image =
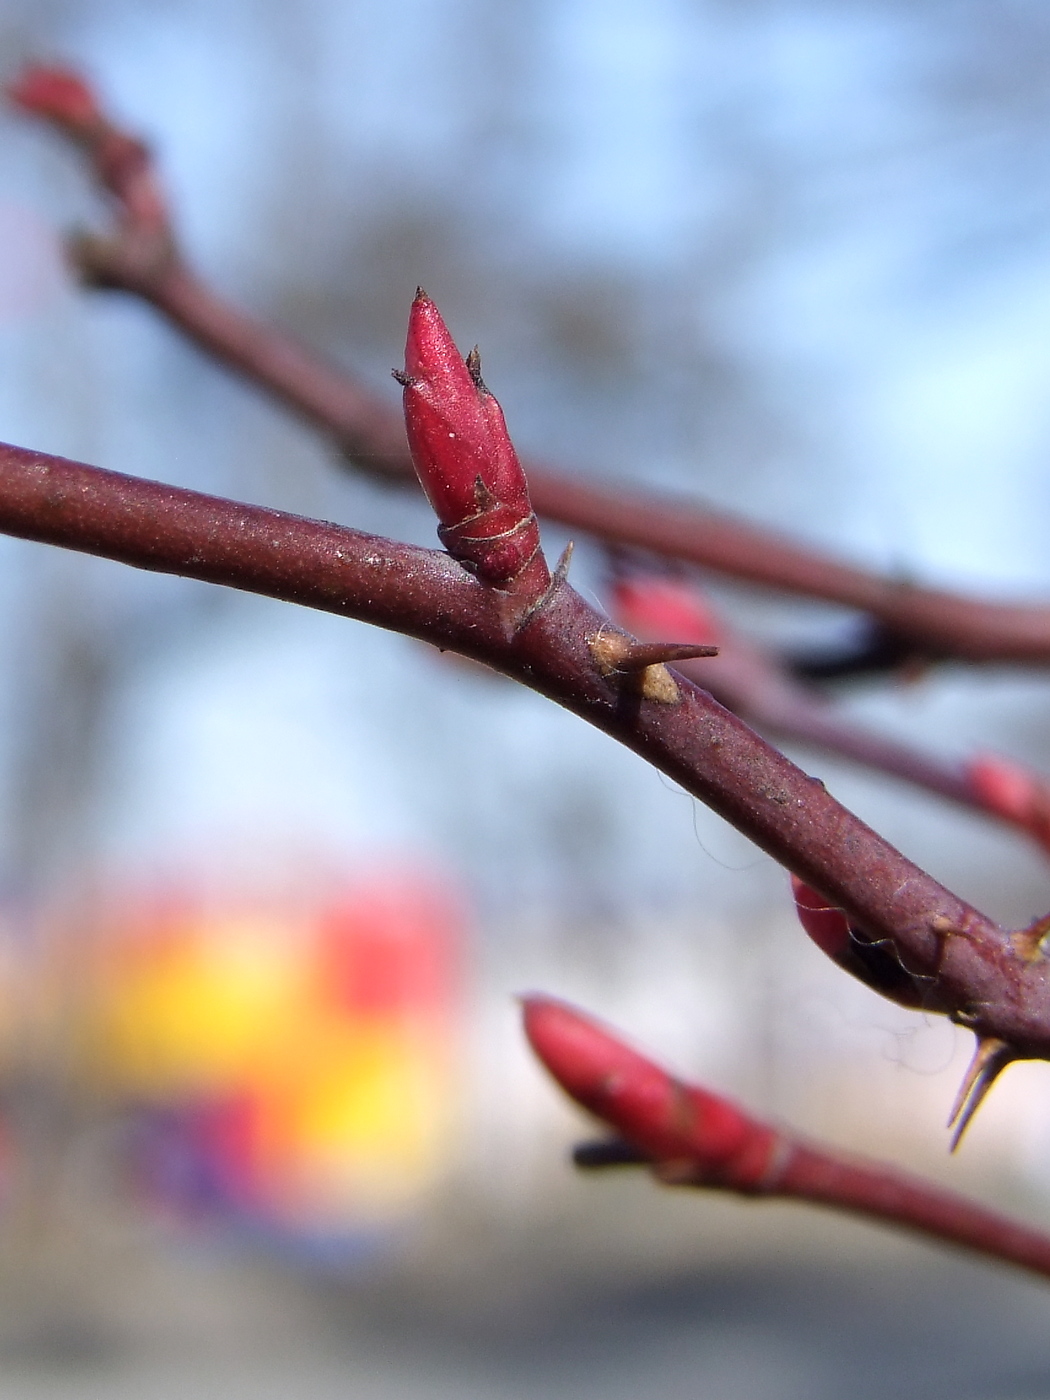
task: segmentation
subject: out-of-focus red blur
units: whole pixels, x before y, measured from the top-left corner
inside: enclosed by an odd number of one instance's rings
[[[447,1163],[455,1105],[454,1059],[464,918],[461,903],[446,885],[412,871],[392,870],[356,881],[319,902],[226,900],[219,904],[185,893],[127,899],[102,920],[82,974],[77,1015],[78,1057],[94,1094],[129,1111],[133,1123],[131,1165],[149,1200],[183,1216],[221,1220],[284,1236],[355,1236],[405,1219]]]

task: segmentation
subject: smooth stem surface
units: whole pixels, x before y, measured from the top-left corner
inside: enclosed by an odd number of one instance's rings
[[[532,502],[539,516],[615,545],[639,548],[778,590],[859,609],[878,619],[886,629],[937,655],[976,662],[1050,663],[1050,607],[999,604],[897,582],[798,545],[781,535],[682,501],[600,483],[571,479],[542,464],[525,460]],[[388,479],[415,483],[398,414],[380,399],[279,332],[245,316],[206,287],[182,264],[156,278],[119,280],[110,264],[106,285],[120,285],[146,299],[212,357],[239,372],[337,440],[345,454]]]
[[[888,939],[913,973],[929,979],[929,1009],[946,1011],[980,1033],[1008,1040],[1020,1056],[1050,1057],[1050,995],[1043,953],[1024,945],[921,871],[702,689],[660,666],[638,676],[604,672],[594,658],[602,633],[617,630],[562,580],[526,619],[521,599],[482,583],[446,555],[323,523],[179,489],[8,446],[0,449],[0,530],[146,568],[201,579],[371,622],[477,659],[543,693],[624,743],[714,809],[804,881],[824,891],[872,939]]]
[[[84,151],[95,179],[116,203],[119,225],[110,236],[73,239],[72,255],[87,282],[132,293],[150,302],[209,355],[238,372],[335,439],[345,453],[366,468],[394,480],[414,481],[402,424],[395,410],[364,386],[277,331],[245,315],[206,287],[182,258],[167,211],[169,202],[146,146],[108,120],[89,84],[70,71],[31,67],[7,90],[13,101],[38,118],[49,120]],[[1046,665],[1050,660],[1050,607],[998,604],[915,586],[860,569],[742,521],[639,491],[572,479],[539,463],[525,462],[536,513],[609,543],[637,547],[762,585],[859,609],[878,619],[888,633],[935,657]]]
[[[534,1051],[560,1087],[582,1108],[614,1129],[618,1136],[604,1143],[588,1143],[574,1153],[577,1163],[591,1169],[646,1163],[664,1185],[724,1190],[749,1197],[801,1200],[868,1217],[1005,1260],[1050,1277],[1050,1236],[1019,1225],[965,1198],[881,1162],[855,1157],[827,1144],[812,1142],[752,1115],[738,1103],[702,1085],[683,1081],[625,1042],[619,1033],[569,1004],[543,995],[530,995],[523,1000],[524,1031]]]
[[[775,1187],[767,1194],[825,1206],[892,1224],[1023,1267],[1050,1279],[1050,1236],[1012,1221],[969,1200],[882,1163],[854,1159],[806,1142],[794,1142],[782,1174]]]

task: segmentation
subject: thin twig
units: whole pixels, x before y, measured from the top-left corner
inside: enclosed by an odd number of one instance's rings
[[[546,695],[616,738],[706,803],[804,881],[821,890],[873,941],[885,941],[929,988],[928,1009],[943,1011],[980,1034],[1004,1039],[1020,1057],[1050,1058],[1050,986],[1040,937],[1007,933],[914,865],[829,795],[821,782],[808,776],[685,677],[659,665],[640,677],[598,664],[601,638],[616,630],[559,576],[526,614],[513,594],[485,584],[449,556],[331,525],[133,478],[15,447],[0,447],[0,531],[144,567],[221,584],[371,622],[477,659]]]
[[[578,1103],[621,1135],[606,1143],[586,1144],[575,1152],[577,1164],[589,1169],[646,1164],[663,1184],[725,1190],[753,1198],[801,1200],[889,1223],[1050,1277],[1050,1237],[890,1165],[845,1154],[832,1147],[813,1143],[751,1116],[737,1104],[700,1086],[684,1083],[627,1045],[612,1031],[567,1004],[542,995],[525,998],[525,1028],[534,1050],[558,1083]]]
[[[71,251],[84,279],[95,285],[127,291],[149,302],[211,357],[240,373],[326,434],[360,466],[395,481],[413,481],[402,425],[395,411],[366,388],[287,336],[243,314],[205,285],[179,252],[156,170],[143,144],[117,127],[101,112],[94,94],[77,75],[62,70],[31,68],[8,90],[15,103],[49,120],[81,146],[93,167],[95,177],[117,203],[118,227],[112,236],[75,238]],[[997,604],[887,578],[852,566],[742,521],[648,493],[576,480],[530,461],[528,468],[533,505],[541,516],[609,543],[641,548],[746,581],[859,609],[877,619],[885,630],[930,657],[1040,665],[1050,662],[1050,607]]]
[[[717,660],[682,659],[678,668],[749,724],[773,738],[795,740],[899,779],[1024,832],[1046,852],[1050,851],[1050,790],[1036,775],[1000,759],[982,758],[961,765],[934,758],[914,746],[886,737],[849,718],[821,692],[800,682],[777,656],[729,626],[694,585],[629,569],[621,559],[616,565],[611,591],[614,616],[621,624],[644,639],[671,634],[686,639],[717,643]]]

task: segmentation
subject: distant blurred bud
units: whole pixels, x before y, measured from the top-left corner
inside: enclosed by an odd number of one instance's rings
[[[733,1102],[698,1087],[685,1084],[619,1040],[611,1031],[564,1002],[535,994],[524,999],[524,1027],[532,1047],[553,1077],[576,1102],[612,1127],[657,1166],[667,1168],[667,1179],[699,1181],[709,1179],[744,1190],[753,1189],[762,1179],[773,1156],[778,1137],[771,1128],[752,1119]]]
[[[1039,788],[1032,775],[1018,765],[996,756],[982,754],[974,757],[966,765],[967,776],[972,787],[982,802],[989,808],[1007,820],[1024,824],[1030,815],[1034,799],[1038,796]]]
[[[152,171],[149,149],[141,141],[125,133],[108,121],[91,86],[73,71],[58,67],[30,66],[6,89],[9,100],[26,112],[50,120],[89,151],[98,179],[121,203],[126,224],[122,284],[132,263],[137,263],[140,271],[149,274],[165,267],[174,253],[165,200]],[[73,260],[89,282],[108,286],[105,264],[108,252],[108,242],[86,234],[73,239]],[[131,232],[140,241],[135,248],[126,243]]]
[[[989,809],[1005,819],[1023,827],[1044,840],[1050,821],[1050,789],[1046,783],[1021,766],[998,756],[981,754],[971,759],[966,766],[967,777],[979,800]]]
[[[93,90],[76,72],[59,67],[29,66],[7,87],[7,96],[16,105],[26,111],[46,118],[74,131],[83,133],[95,127],[101,120],[100,110]]]
[[[538,525],[531,506],[526,479],[510,439],[499,404],[483,383],[476,351],[464,362],[435,304],[420,289],[411,307],[404,374],[396,374],[404,386],[404,407],[409,443],[417,474],[440,523],[438,534],[449,553],[489,583],[498,586],[512,582],[541,551]]]
[[[931,984],[907,972],[889,942],[873,942],[851,927],[843,910],[795,876],[791,875],[792,890],[799,921],[813,942],[838,965],[881,995],[906,1007],[932,1006]]]
[[[697,588],[657,576],[638,574],[615,579],[612,590],[612,607],[616,621],[627,630],[643,638],[671,636],[687,641],[718,643],[720,629],[715,617]]]

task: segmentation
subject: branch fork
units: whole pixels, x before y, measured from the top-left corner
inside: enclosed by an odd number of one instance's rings
[[[140,295],[209,354],[247,377],[328,434],[358,466],[389,481],[404,481],[412,477],[401,426],[384,403],[364,387],[280,333],[249,318],[211,291],[179,257],[161,184],[146,147],[109,120],[84,78],[69,70],[32,65],[8,88],[8,96],[21,109],[51,122],[85,151],[96,179],[117,202],[118,228],[115,238],[74,240],[72,255],[87,280]],[[677,501],[661,501],[648,494],[574,480],[540,465],[529,465],[532,499],[538,514],[611,543],[646,550],[767,587],[837,603],[867,613],[908,655],[1040,665],[1050,663],[1050,606],[1004,605],[900,583],[814,552],[778,534]]]
[[[597,613],[544,561],[533,507],[573,528],[756,581],[861,608],[922,650],[971,659],[1045,664],[1050,657],[1050,608],[1005,607],[892,584],[739,523],[530,471],[531,493],[475,354],[462,360],[430,299],[421,293],[413,307],[402,382],[413,462],[436,512],[449,557],[322,524],[129,478],[15,448],[0,446],[0,528],[9,533],[316,607],[407,633],[483,662],[530,685],[619,739],[730,821],[842,915],[829,951],[884,994],[937,1009],[973,1029],[983,1047],[964,1089],[958,1116],[964,1123],[1008,1058],[1050,1058],[1050,989],[1043,941],[1003,930],[934,881],[842,807],[827,792],[668,663],[689,664],[681,644],[637,642]],[[118,209],[117,237],[78,244],[83,269],[96,280],[142,295],[207,350],[255,380],[348,447],[395,477],[408,471],[401,428],[367,391],[216,298],[178,258],[163,195],[145,147],[108,122],[87,85],[61,70],[32,70],[11,91],[19,105],[53,121],[81,144]],[[1024,818],[1033,830],[1042,818],[1031,804]],[[1013,1258],[1001,1240],[989,1252]]]
[[[531,603],[528,620],[535,621],[540,601],[549,602],[551,578],[544,559],[526,479],[508,434],[501,408],[482,380],[477,347],[463,360],[435,304],[419,289],[410,312],[405,372],[396,376],[403,385],[409,446],[422,486],[439,519],[441,541],[489,590],[511,590]],[[944,969],[952,935],[967,930],[970,921],[935,912],[926,924],[936,940],[934,956],[915,957],[896,933],[880,935],[795,874],[791,877],[798,916],[808,934],[835,962],[882,995],[906,1007],[943,1012],[975,1027],[979,1047],[953,1112],[953,1149],[997,1075],[1011,1060],[1024,1057],[1024,1049],[1010,1038],[985,1032],[973,1013],[973,997],[960,999]],[[608,622],[586,637],[586,647],[601,678],[657,706],[679,706],[684,692],[666,663],[716,655],[719,648],[703,643],[642,642]],[[1027,943],[1022,952],[1030,963],[1043,958],[1042,943]],[[739,1176],[753,1190],[768,1179],[769,1164],[755,1177]],[[999,955],[1017,954],[1015,943],[999,938]],[[723,1184],[737,1182],[731,1173]]]

